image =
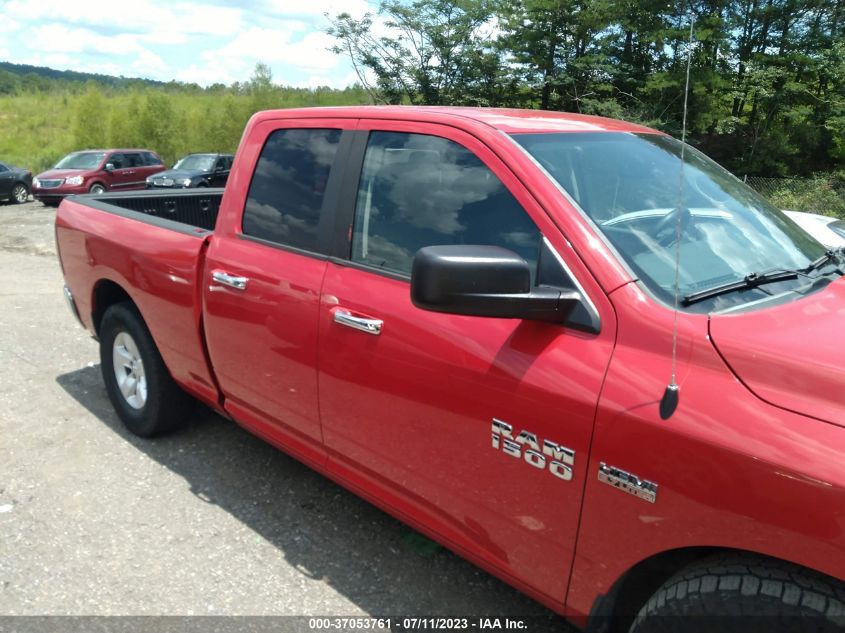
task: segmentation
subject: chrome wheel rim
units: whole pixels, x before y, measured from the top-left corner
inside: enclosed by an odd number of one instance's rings
[[[17,203],[23,203],[27,201],[28,197],[28,193],[25,187],[21,185],[17,185],[14,190],[13,195]]]
[[[101,186],[100,185],[96,185],[91,188],[91,193],[95,194],[99,194],[104,193],[105,189]]]
[[[127,332],[121,332],[114,338],[113,349],[113,367],[118,388],[126,402],[133,408],[137,410],[143,408],[147,399],[147,383],[143,363],[135,341]]]

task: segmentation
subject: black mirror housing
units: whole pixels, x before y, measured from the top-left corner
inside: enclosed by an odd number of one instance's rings
[[[451,245],[425,247],[417,252],[413,262],[411,280],[411,298],[414,305],[425,310],[455,314],[501,318],[518,318],[563,323],[581,299],[578,292],[564,292],[559,289],[545,286],[531,288],[531,274],[528,262],[510,250],[495,246],[481,246]]]

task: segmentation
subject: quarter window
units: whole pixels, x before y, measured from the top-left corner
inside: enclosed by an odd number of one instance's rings
[[[329,175],[341,137],[341,131],[330,129],[286,129],[273,132],[268,138],[259,158],[248,194],[243,219],[243,234],[310,251],[317,251],[318,225]]]
[[[434,136],[389,132],[373,132],[370,136],[358,191],[352,241],[352,260],[389,271],[410,274],[413,257],[420,248],[432,245],[498,245],[518,253],[536,270],[540,232],[518,202],[495,175],[470,151],[454,142]]]

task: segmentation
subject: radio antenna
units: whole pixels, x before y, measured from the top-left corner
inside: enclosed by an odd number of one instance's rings
[[[661,419],[666,420],[670,418],[677,408],[679,401],[679,387],[677,383],[677,328],[679,305],[679,292],[681,229],[681,220],[683,213],[685,140],[686,134],[691,62],[694,24],[695,20],[694,15],[691,19],[687,55],[686,75],[683,106],[682,128],[678,196],[678,203],[675,209],[676,216],[675,247],[674,304],[672,343],[671,378],[660,402],[659,411]]]

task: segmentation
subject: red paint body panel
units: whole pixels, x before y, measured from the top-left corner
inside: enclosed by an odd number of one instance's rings
[[[222,406],[237,422],[558,611],[579,619],[635,564],[666,551],[703,546],[739,549],[788,560],[845,580],[845,436],[836,424],[844,421],[841,331],[845,301],[843,280],[798,302],[770,309],[711,317],[682,313],[678,317],[680,406],[667,422],[658,416],[658,402],[670,377],[673,313],[646,295],[569,199],[505,132],[652,131],[622,122],[567,114],[459,108],[358,107],[276,111],[256,114],[247,125],[222,202],[215,233],[200,238],[92,209],[76,199],[64,202],[57,216],[57,237],[66,280],[89,329],[95,285],[106,279],[121,286],[139,306],[173,375],[190,393]],[[600,334],[586,334],[551,324],[458,316],[417,310],[410,302],[408,283],[338,259],[312,256],[248,239],[241,234],[241,218],[253,171],[267,135],[277,128],[306,126],[418,132],[446,137],[469,148],[495,173],[526,210],[594,303],[601,320]],[[493,448],[490,424],[493,417],[575,450],[573,478],[568,482]],[[605,462],[659,484],[654,505],[597,481],[599,463]],[[385,321],[380,337],[341,327],[333,319],[338,308]],[[210,281],[214,269],[250,278],[245,292],[222,289]]]
[[[618,314],[619,336],[598,412],[576,560],[568,604],[573,613],[588,613],[597,595],[606,594],[616,579],[633,565],[661,551],[694,546],[728,547],[755,552],[804,565],[841,579],[845,574],[845,539],[843,533],[845,498],[845,436],[838,427],[778,409],[759,400],[735,378],[708,340],[706,316],[680,315],[678,380],[681,395],[678,410],[668,421],[659,420],[658,403],[670,375],[672,312],[656,308],[634,283],[610,295]],[[645,479],[659,483],[657,503],[649,504],[597,482],[598,461],[619,465]]]
[[[845,396],[845,344],[845,279],[841,278],[824,289],[803,300],[745,313],[716,315],[711,320],[710,333],[717,348],[737,375],[753,392],[769,403],[844,426],[843,403]]]

